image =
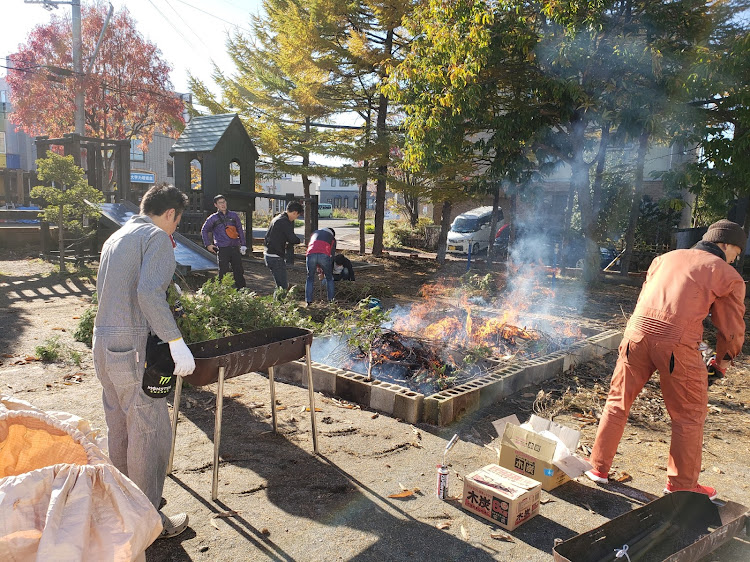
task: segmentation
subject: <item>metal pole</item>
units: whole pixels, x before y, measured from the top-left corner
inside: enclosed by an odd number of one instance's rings
[[[270,391],[271,403],[272,417],[272,421],[274,433],[277,433],[277,420],[276,407],[274,373],[274,369],[271,365],[268,370],[269,374]]]
[[[85,135],[84,111],[85,97],[83,87],[82,42],[81,29],[81,7],[80,0],[71,0],[72,12],[73,59],[73,63],[75,76],[75,114],[74,118],[75,126],[75,132],[81,136]]]
[[[221,436],[221,429],[223,405],[223,391],[224,383],[225,369],[222,365],[219,370],[218,386],[216,400],[215,426],[214,435],[214,453],[212,491],[212,500],[216,502],[218,495],[218,482],[219,460],[219,451]]]
[[[171,448],[167,470],[168,475],[172,473],[173,462],[176,439],[177,426],[181,397],[182,383],[183,385],[182,377],[178,376],[176,381],[175,392],[173,403],[172,428],[172,437]]]
[[[309,399],[310,403],[311,421],[314,451],[315,455],[319,453],[318,449],[317,434],[316,419],[315,404],[312,373],[310,344],[306,344],[306,358],[308,381]]]

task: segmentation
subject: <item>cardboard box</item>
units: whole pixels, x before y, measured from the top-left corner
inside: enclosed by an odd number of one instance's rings
[[[516,416],[512,415],[492,423],[501,437],[500,453],[498,460],[499,465],[539,481],[545,491],[551,490],[591,469],[591,464],[574,454],[580,438],[580,432],[534,415],[530,418],[525,427],[521,427]],[[540,432],[547,432],[558,439],[539,434]],[[558,440],[564,446],[560,447]]]
[[[464,477],[464,483],[462,505],[465,510],[479,515],[510,531],[539,513],[541,490],[541,484],[536,481],[494,464],[490,464]]]

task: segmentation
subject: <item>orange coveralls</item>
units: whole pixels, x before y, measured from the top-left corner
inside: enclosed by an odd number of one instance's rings
[[[669,484],[674,490],[692,489],[697,486],[701,464],[704,422],[707,414],[707,370],[698,347],[703,335],[703,321],[710,311],[713,324],[718,329],[716,359],[730,360],[740,353],[744,339],[745,284],[739,273],[723,259],[702,249],[684,249],[672,251],[654,259],[649,269],[634,312],[629,321],[619,348],[619,357],[612,377],[609,395],[599,425],[590,461],[596,471],[605,474],[609,472],[633,402],[653,373],[658,370],[663,398],[672,421],[672,432],[667,471]]]

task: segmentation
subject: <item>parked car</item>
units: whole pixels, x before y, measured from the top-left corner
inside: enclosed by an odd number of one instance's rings
[[[318,205],[318,218],[328,218],[332,217],[333,212],[333,208],[332,204],[322,203]]]
[[[515,239],[511,249],[510,242],[510,234],[511,228],[509,224],[504,224],[496,233],[493,249],[495,256],[500,259],[507,259],[508,252],[512,250],[514,254],[514,259],[531,263],[541,263],[545,265],[572,268],[583,268],[585,253],[585,240],[582,234],[573,231],[569,232],[567,244],[563,250],[563,231],[559,229],[544,229],[540,227],[528,228],[516,228]],[[617,254],[614,248],[608,246],[600,245],[600,268],[604,268],[615,258]]]
[[[493,207],[485,206],[468,211],[457,216],[452,223],[447,240],[447,253],[468,253],[470,249],[473,255],[488,248],[493,239],[491,229]],[[502,209],[498,207],[497,222],[498,226],[504,224],[504,218]]]

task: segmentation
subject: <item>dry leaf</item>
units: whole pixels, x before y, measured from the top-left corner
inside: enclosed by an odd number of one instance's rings
[[[10,358],[14,357],[14,355],[13,354],[5,353],[1,355],[3,356],[1,357]]]
[[[80,316],[73,316],[72,319],[80,319]]]
[[[422,436],[419,430],[412,426],[411,428],[413,433],[415,434],[418,440],[422,440]]]
[[[231,511],[219,512],[212,517],[219,518],[232,517],[239,514],[240,512],[233,510],[229,510]],[[228,457],[224,457],[225,461]]]
[[[29,355],[25,356],[24,360],[28,362],[38,361],[41,360],[37,357]]]
[[[315,412],[323,412],[323,410],[321,408],[315,407]],[[305,407],[304,410],[306,412],[310,412],[310,408],[309,407]]]
[[[374,413],[371,417],[371,419],[376,419],[380,416],[379,415],[378,413]]]
[[[215,519],[213,518],[210,519],[210,523],[216,530],[220,530],[218,524],[217,524]]]
[[[451,522],[443,522],[436,525],[437,528],[443,530],[450,528],[451,524]]]
[[[260,531],[262,535],[266,536],[270,535],[270,531],[269,529],[264,527],[264,528],[260,529],[262,530]]]
[[[389,498],[402,498],[409,497],[414,495],[415,491],[410,489],[406,489],[399,493],[393,494],[386,496]]]
[[[621,483],[627,482],[632,480],[632,476],[625,472],[620,473],[622,474],[616,475],[615,474],[614,480]]]
[[[463,524],[461,524],[460,528],[460,532],[463,539],[467,541],[469,540],[469,533],[467,529],[465,528]]]
[[[720,474],[724,474],[724,471],[718,467],[714,466],[712,468],[713,473],[714,472]]]
[[[540,504],[545,505],[543,504],[549,503],[554,501],[554,499],[550,497],[547,497],[540,500]]]
[[[493,539],[499,540],[507,542],[515,542],[515,539],[510,535],[506,533],[496,532],[491,532],[489,536]]]

